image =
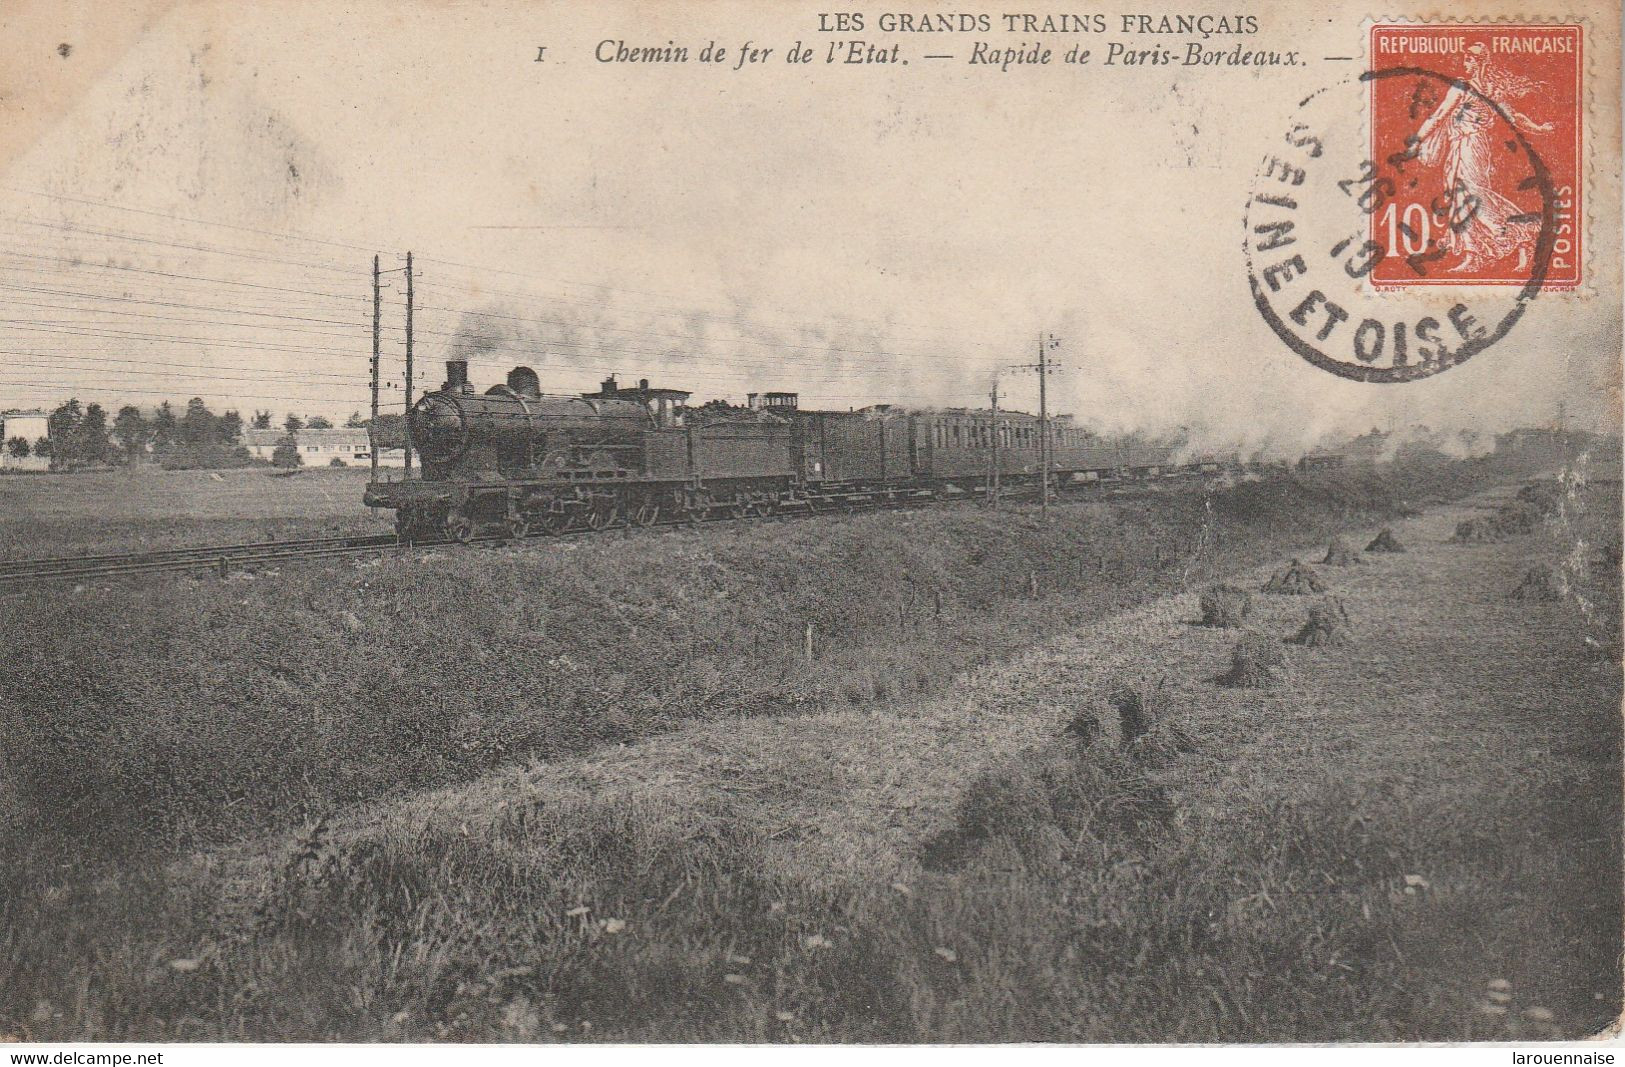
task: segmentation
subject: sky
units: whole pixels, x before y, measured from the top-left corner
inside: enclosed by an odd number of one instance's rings
[[[1035,411],[1038,337],[1057,338],[1049,405],[1103,430],[1194,428],[1208,440],[1307,446],[1330,435],[1413,423],[1486,432],[1556,420],[1599,430],[1618,426],[1621,327],[1618,168],[1592,168],[1586,291],[1541,297],[1506,339],[1471,362],[1425,381],[1383,387],[1343,380],[1310,366],[1280,343],[1252,306],[1242,254],[1243,214],[1255,168],[1291,122],[1295,100],[1351,72],[1319,57],[1359,52],[1361,11],[1353,5],[1246,5],[1260,27],[1247,46],[1300,49],[1314,61],[1287,70],[988,68],[917,58],[937,46],[963,56],[966,39],[906,40],[873,32],[877,13],[920,6],[866,6],[870,41],[901,41],[913,65],[784,64],[791,41],[825,46],[816,4],[284,3],[263,5],[20,5],[0,19],[14,59],[0,75],[9,118],[0,186],[0,409],[51,404],[70,394],[108,404],[203,396],[214,406],[341,417],[368,405],[372,254],[381,255],[384,410],[401,406],[405,250],[414,250],[417,387],[438,385],[444,359],[472,355],[476,382],[496,382],[513,363],[536,366],[547,392],[587,391],[608,372],[740,400],[748,391],[799,390],[805,407],[983,405],[997,375],[1004,405]],[[749,67],[597,63],[602,41],[773,46],[767,61]],[[1103,46],[1123,36],[987,34],[1001,45]],[[1595,158],[1618,160],[1617,110],[1593,113]],[[1617,71],[1617,28],[1606,17],[1592,45]],[[1617,76],[1594,89],[1617,101]]]

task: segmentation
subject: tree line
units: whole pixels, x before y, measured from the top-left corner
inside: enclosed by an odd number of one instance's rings
[[[166,469],[215,469],[249,466],[259,462],[241,441],[246,422],[236,409],[214,414],[201,398],[193,397],[180,413],[166,400],[149,415],[134,405],[122,405],[110,421],[104,406],[72,398],[59,405],[47,416],[47,434],[33,441],[14,435],[3,443],[12,457],[46,456],[53,470],[157,462]],[[333,422],[321,416],[301,417],[291,412],[280,422],[284,435],[278,442],[271,461],[277,466],[297,466],[302,462],[295,440],[300,429],[333,429]],[[377,448],[399,447],[404,435],[402,416],[381,416],[375,436]],[[272,412],[255,410],[246,427],[259,430],[274,429]],[[368,422],[357,411],[343,424],[348,428],[368,429]]]

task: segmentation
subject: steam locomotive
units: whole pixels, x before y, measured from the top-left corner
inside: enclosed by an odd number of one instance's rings
[[[448,361],[446,383],[421,398],[407,415],[407,430],[421,460],[421,477],[369,483],[365,504],[396,510],[398,534],[409,540],[445,536],[462,542],[494,532],[520,538],[533,530],[599,529],[621,522],[647,526],[661,520],[768,515],[785,508],[811,512],[983,493],[994,483],[1010,487],[1038,483],[1042,470],[1040,420],[1025,413],[955,410],[905,410],[885,404],[847,412],[802,410],[794,393],[753,394],[746,408],[714,403],[689,408],[687,391],[605,380],[594,394],[545,395],[533,369],[515,366],[504,383],[480,393],[468,381],[467,361]],[[1101,439],[1061,416],[1049,420],[1051,482],[1135,478],[1224,469],[1239,464],[1236,455],[1186,455],[1177,443]]]

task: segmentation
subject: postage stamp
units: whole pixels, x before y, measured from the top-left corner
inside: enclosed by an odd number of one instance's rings
[[[1518,138],[1508,136],[1509,128],[1526,138],[1549,172],[1554,198],[1552,248],[1541,285],[1546,290],[1574,289],[1581,281],[1584,40],[1581,26],[1548,24],[1378,24],[1370,28],[1368,67],[1374,73],[1414,68],[1417,76],[1370,78],[1370,160],[1403,161],[1405,173],[1385,177],[1392,195],[1369,218],[1371,238],[1389,251],[1372,269],[1369,281],[1378,288],[1423,285],[1527,285],[1532,276],[1542,208]]]
[[[1471,82],[1418,64],[1372,69],[1299,99],[1289,124],[1259,167],[1246,211],[1245,262],[1255,306],[1280,339],[1312,365],[1355,382],[1414,382],[1462,365],[1506,337],[1546,286],[1561,224],[1556,180],[1522,124]],[[1434,126],[1372,146],[1368,111],[1372,92],[1397,101],[1397,120],[1418,122],[1484,122],[1483,133],[1453,132],[1451,144],[1428,154]],[[1440,279],[1441,283],[1415,287],[1414,280]],[[1382,279],[1402,279],[1406,284],[1377,284]]]

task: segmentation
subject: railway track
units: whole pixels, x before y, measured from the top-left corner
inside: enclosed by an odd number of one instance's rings
[[[150,573],[215,570],[226,574],[234,567],[369,553],[396,547],[397,541],[394,534],[315,538],[176,548],[141,552],[0,561],[0,590],[34,583],[83,580]]]
[[[400,549],[445,546],[455,543],[443,537],[402,542],[393,533],[183,547],[137,552],[0,561],[0,591],[42,584],[104,579],[157,573],[212,572],[225,575],[236,569],[289,562],[362,555]],[[881,499],[847,501],[838,506],[780,511],[776,517],[786,519],[817,515],[832,515],[933,506],[937,502],[927,498]],[[1159,483],[1145,483],[1132,486],[1098,483],[1054,488],[1054,496],[1064,499],[1119,499]],[[701,523],[762,520],[762,516],[719,513],[695,517],[663,517],[648,525],[654,528],[684,527]],[[624,519],[600,530],[581,528],[559,532],[532,530],[525,539],[573,539],[630,527]],[[1038,498],[1033,487],[1010,487],[1001,494],[1005,503]],[[490,546],[509,543],[510,538],[496,534],[476,537],[469,544]],[[957,502],[980,502],[980,493],[961,497]]]

